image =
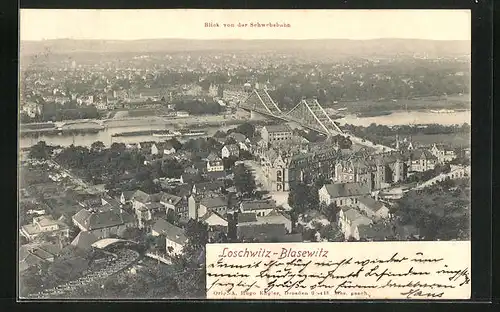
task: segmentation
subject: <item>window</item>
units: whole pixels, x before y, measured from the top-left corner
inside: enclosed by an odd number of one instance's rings
[[[340,205],[343,205],[343,200],[340,200]]]

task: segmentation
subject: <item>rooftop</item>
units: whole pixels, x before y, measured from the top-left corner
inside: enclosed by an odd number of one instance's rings
[[[368,225],[362,224],[358,226],[358,230],[360,239],[372,240],[377,241],[385,240],[393,236],[394,234],[392,230],[389,226],[382,224],[370,224]]]
[[[327,191],[331,198],[346,197],[365,195],[370,193],[368,188],[359,183],[337,183],[333,184],[328,184],[324,185]]]
[[[346,211],[345,210],[344,214],[346,218],[350,221],[352,225],[356,225],[371,224],[372,222],[370,219],[360,214],[357,210],[353,209],[350,209]]]
[[[262,128],[265,128],[269,133],[276,132],[292,132],[291,128],[286,124],[279,124],[277,125],[267,125]]]
[[[275,209],[276,207],[276,202],[273,200],[255,200],[251,201],[243,201],[240,206],[242,210],[242,211],[263,210]]]
[[[228,200],[224,197],[217,197],[209,198],[211,197],[207,198],[202,198],[200,202],[200,204],[208,208],[208,209],[213,208],[220,207],[224,206],[225,208],[228,204]]]
[[[73,220],[77,222],[88,230],[93,230],[103,228],[111,227],[134,222],[135,220],[134,216],[131,215],[124,211],[114,210],[105,211],[99,212],[91,212],[85,209],[83,209],[73,216]]]
[[[376,212],[383,207],[384,207],[384,205],[383,203],[372,198],[368,196],[364,196],[360,198],[359,197],[359,202],[363,204],[368,208],[373,211]]]
[[[282,237],[286,235],[286,229],[284,224],[254,224],[246,225],[244,224],[237,227],[237,234],[239,238],[244,239],[256,239],[260,241],[279,241]]]

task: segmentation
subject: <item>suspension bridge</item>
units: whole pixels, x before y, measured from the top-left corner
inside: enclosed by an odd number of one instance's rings
[[[304,98],[293,108],[287,112],[283,112],[265,89],[254,89],[247,99],[240,104],[239,108],[250,111],[252,118],[257,115],[260,115],[288,122],[293,122],[298,124],[305,128],[318,132],[327,136],[347,135],[328,114],[315,98],[310,99]],[[395,151],[395,149],[387,146],[380,145],[376,145],[369,141],[349,134],[349,137],[352,142],[359,145],[375,149],[378,152],[384,152]]]

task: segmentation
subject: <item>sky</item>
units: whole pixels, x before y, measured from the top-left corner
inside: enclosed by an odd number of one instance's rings
[[[125,40],[173,38],[182,39],[352,39],[403,38],[441,40],[470,40],[471,26],[470,10],[184,10],[64,10],[42,9],[22,9],[20,13],[20,37],[21,41],[56,39],[80,39]],[[238,23],[285,23],[291,26],[284,28],[265,28],[237,27]],[[222,23],[234,23],[235,28],[224,28]],[[220,27],[205,27],[205,23],[218,23]]]

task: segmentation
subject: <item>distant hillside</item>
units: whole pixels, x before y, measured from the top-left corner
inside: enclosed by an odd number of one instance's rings
[[[33,41],[22,41],[20,50],[21,56],[28,56],[43,53],[69,54],[77,52],[112,53],[126,52],[133,53],[175,52],[182,51],[260,51],[269,51],[312,52],[358,56],[386,56],[400,54],[426,54],[436,57],[470,54],[470,41],[442,41],[407,39],[385,39],[363,40],[330,39],[318,40],[197,40],[175,39],[156,39],[124,41],[90,40],[81,40],[61,39],[59,40]]]

